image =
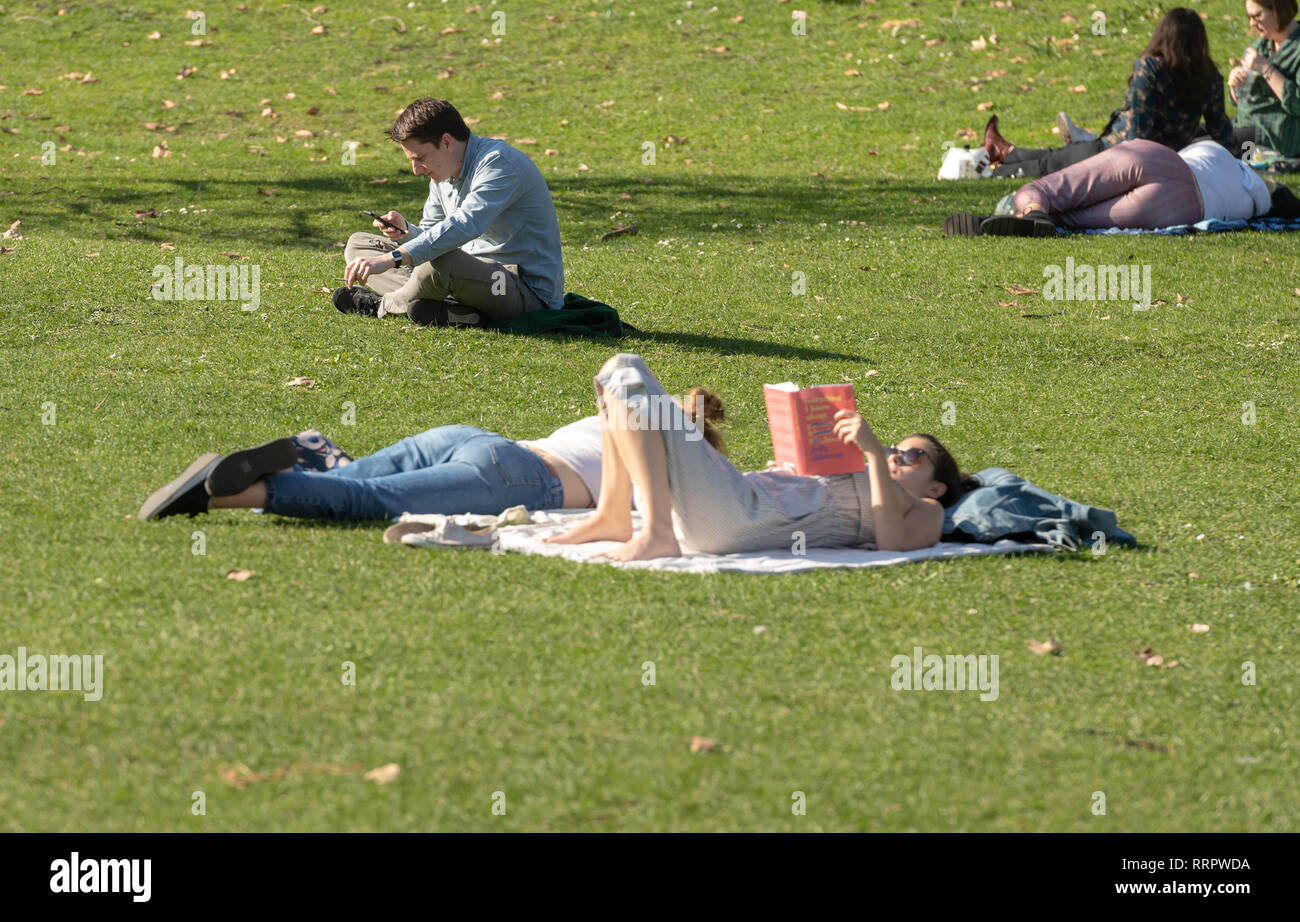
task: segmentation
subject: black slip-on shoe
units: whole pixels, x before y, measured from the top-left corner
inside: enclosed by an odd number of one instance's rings
[[[183,473],[168,484],[150,495],[137,514],[138,519],[142,521],[158,519],[180,514],[196,515],[207,512],[209,496],[204,486],[207,475],[221,457],[215,453],[207,453],[196,459]]]
[[[358,313],[368,316],[377,317],[382,297],[374,292],[361,288],[350,288],[345,286],[336,289],[332,294],[332,302],[339,311],[345,313]]]
[[[994,215],[984,220],[980,226],[980,235],[993,236],[1028,237],[1040,238],[1056,236],[1056,225],[1047,217],[1018,217],[1006,215]]]
[[[982,218],[971,213],[956,213],[945,220],[943,227],[944,232],[950,236],[961,236],[966,237],[979,235]]]
[[[242,492],[262,477],[294,466],[298,459],[297,448],[292,439],[283,438],[271,441],[257,447],[235,452],[222,457],[208,473],[205,486],[208,494],[215,497],[233,496]]]

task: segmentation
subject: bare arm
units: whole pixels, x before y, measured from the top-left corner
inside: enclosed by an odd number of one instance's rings
[[[913,496],[895,482],[890,475],[886,450],[860,414],[842,410],[835,415],[834,433],[846,444],[854,445],[864,452],[871,485],[873,522],[877,547],[882,550],[914,550],[934,545],[941,537],[944,514],[942,506],[936,500]]]

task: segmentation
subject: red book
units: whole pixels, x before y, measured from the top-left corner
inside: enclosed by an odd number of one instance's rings
[[[798,475],[830,475],[865,471],[864,455],[857,447],[841,442],[833,432],[834,415],[841,409],[856,411],[855,391],[851,384],[829,385],[801,389],[791,382],[763,386],[773,445],[774,457],[778,464],[789,464]]]

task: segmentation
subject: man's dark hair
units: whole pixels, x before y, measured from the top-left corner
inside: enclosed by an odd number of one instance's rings
[[[412,139],[439,145],[444,134],[449,134],[457,141],[468,141],[470,130],[455,107],[448,100],[427,98],[416,99],[398,115],[393,125],[388,131],[389,138],[399,144]]]

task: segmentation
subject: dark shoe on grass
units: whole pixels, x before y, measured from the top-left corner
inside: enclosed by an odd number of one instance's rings
[[[429,299],[420,299],[412,303],[408,310],[408,317],[411,322],[424,326],[449,326],[453,325],[478,326],[488,326],[483,315],[474,309],[468,308],[452,300],[440,301]]]
[[[209,496],[220,497],[237,495],[266,475],[293,467],[298,459],[297,447],[292,439],[283,438],[268,442],[257,447],[235,452],[222,457],[211,469],[206,478],[206,489]]]
[[[209,496],[204,486],[207,475],[219,460],[220,456],[215,453],[207,453],[198,458],[179,476],[170,483],[151,494],[136,515],[142,521],[165,518],[173,515],[186,514],[192,516],[207,512]]]
[[[334,306],[342,313],[357,313],[374,317],[378,317],[378,309],[382,300],[381,296],[367,289],[343,286],[337,289],[332,293],[332,299]]]
[[[968,213],[956,213],[945,220],[943,227],[944,232],[950,236],[961,236],[965,237],[976,236],[980,234],[980,225],[984,219],[979,216]]]
[[[986,236],[1033,237],[1038,238],[1056,236],[1056,225],[1047,217],[1020,217],[996,215],[984,220],[980,227],[980,234]]]

